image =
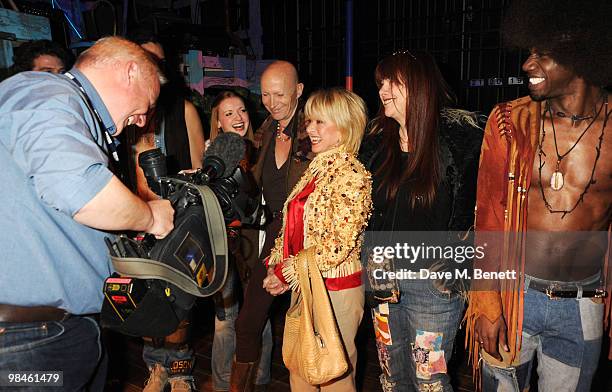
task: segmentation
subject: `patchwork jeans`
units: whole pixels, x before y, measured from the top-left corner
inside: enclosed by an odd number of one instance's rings
[[[444,293],[435,287],[431,279],[398,280],[401,296],[400,303],[383,303],[372,309],[373,319],[379,360],[382,371],[380,378],[383,392],[423,391],[432,392],[453,391],[447,371],[447,365],[452,355],[454,341],[462,315],[464,304],[462,297],[455,293]]]
[[[528,388],[533,365],[533,360],[537,355],[538,390],[544,392],[553,391],[558,392],[567,391],[590,392],[592,379],[597,367],[602,342],[604,305],[601,300],[595,300],[591,298],[568,298],[550,299],[545,293],[529,288],[525,293],[522,341],[518,366],[504,368],[492,365],[482,360],[482,391],[487,392],[519,392]]]

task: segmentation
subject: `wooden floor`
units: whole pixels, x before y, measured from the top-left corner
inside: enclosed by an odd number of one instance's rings
[[[112,392],[140,392],[149,373],[141,357],[143,343],[138,339],[125,337],[114,333],[107,333],[106,339],[110,360],[108,381],[106,390]],[[196,362],[194,374],[198,391],[213,391],[211,378],[210,359],[213,331],[213,311],[210,303],[204,302],[197,305],[193,331],[193,339],[196,356]],[[370,319],[364,316],[364,320],[357,338],[357,346],[359,350],[359,359],[357,376],[360,392],[377,392],[381,391],[378,379],[380,372]],[[281,353],[284,304],[281,304],[276,311],[273,320],[275,342],[272,367],[272,380],[268,388],[268,392],[283,392],[290,391],[288,373],[283,365]],[[449,368],[455,390],[460,392],[475,391],[471,378],[471,369],[467,364],[467,357],[463,348],[463,331],[460,330],[452,361]],[[612,362],[602,358],[592,392],[612,392]]]

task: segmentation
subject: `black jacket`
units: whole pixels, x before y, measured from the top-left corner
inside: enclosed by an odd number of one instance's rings
[[[401,186],[397,196],[398,205],[393,201],[387,203],[384,196],[387,190],[378,189],[381,177],[376,175],[376,169],[381,166],[385,158],[382,144],[383,133],[372,134],[366,137],[360,150],[359,159],[373,175],[373,194],[374,208],[368,230],[385,231],[466,231],[473,225],[477,175],[481,145],[483,134],[482,130],[469,124],[463,120],[452,121],[441,115],[439,130],[440,144],[440,157],[442,164],[442,180],[437,189],[435,200],[430,208],[417,207],[411,209],[407,197],[407,183]]]

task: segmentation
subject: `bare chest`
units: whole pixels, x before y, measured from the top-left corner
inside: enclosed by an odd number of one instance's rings
[[[603,129],[604,121],[597,121],[584,133],[585,127],[574,129],[557,125],[554,134],[549,120],[540,131],[540,145],[533,164],[531,186],[529,192],[529,205],[528,226],[533,229],[550,230],[597,230],[607,225],[610,217],[610,203],[612,196],[612,127],[609,122]]]

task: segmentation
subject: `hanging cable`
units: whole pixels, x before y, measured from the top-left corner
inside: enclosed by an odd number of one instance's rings
[[[57,1],[53,0],[51,0],[52,7],[55,9],[56,8],[60,10],[63,14],[70,26],[78,37],[79,39],[83,39],[83,35],[81,33],[72,21],[67,12],[63,10]],[[12,0],[8,0],[11,1],[12,3]],[[57,7],[54,6],[56,5]]]

